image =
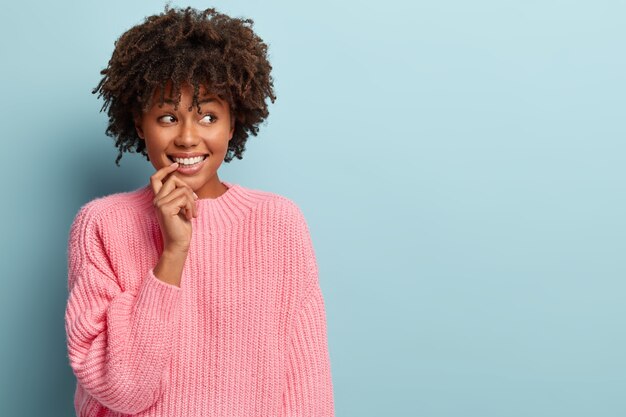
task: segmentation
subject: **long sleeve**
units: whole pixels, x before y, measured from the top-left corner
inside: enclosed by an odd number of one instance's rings
[[[109,246],[104,244],[102,234],[102,217],[89,206],[85,206],[78,213],[71,227],[68,244],[68,283],[69,295],[65,313],[65,324],[70,365],[79,383],[86,392],[107,408],[121,413],[134,414],[146,409],[155,403],[164,390],[164,381],[172,352],[181,295],[180,288],[166,283],[155,277],[152,269],[145,272],[140,284],[133,289],[123,289],[111,268],[107,252]]]
[[[288,365],[287,384],[283,399],[283,417],[334,417],[334,409],[333,390],[327,339],[327,332],[324,301],[319,285],[315,284],[311,292],[305,300],[299,313],[295,319],[288,346]]]
[[[334,408],[333,389],[327,335],[326,314],[324,300],[319,281],[317,263],[312,241],[306,221],[298,208],[295,212],[295,225],[293,261],[297,265],[294,269],[303,280],[304,286],[303,297],[294,316],[289,333],[286,384],[283,394],[283,404],[282,417],[334,417]]]

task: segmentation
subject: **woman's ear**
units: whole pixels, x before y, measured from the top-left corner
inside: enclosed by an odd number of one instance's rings
[[[138,135],[141,140],[144,140],[144,134],[143,130],[141,126],[141,117],[135,114],[133,118],[134,120],[135,129],[136,129]]]
[[[230,130],[229,135],[230,133],[230,137],[229,141],[232,140],[233,135],[234,133],[236,121],[235,120],[235,115],[231,113],[231,119],[230,117],[231,123]]]

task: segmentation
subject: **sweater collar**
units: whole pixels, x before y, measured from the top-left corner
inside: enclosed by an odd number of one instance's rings
[[[220,181],[228,188],[223,194],[216,198],[202,198],[197,200],[198,217],[192,219],[192,224],[196,227],[206,227],[209,231],[222,229],[228,227],[242,219],[250,210],[254,206],[257,201],[254,193],[237,183],[226,181]],[[154,215],[154,207],[152,202],[154,197],[150,183],[141,189],[141,194],[144,196],[145,208]]]

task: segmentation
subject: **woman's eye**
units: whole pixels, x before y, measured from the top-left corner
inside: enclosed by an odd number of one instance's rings
[[[209,123],[214,123],[216,119],[217,118],[213,115],[211,114],[207,114],[201,119]],[[209,118],[211,118],[210,122],[209,119]]]
[[[163,121],[167,123],[174,122],[172,121],[176,119],[173,116],[169,115],[165,115],[158,118],[158,121]],[[167,120],[167,118],[174,119],[172,120]]]

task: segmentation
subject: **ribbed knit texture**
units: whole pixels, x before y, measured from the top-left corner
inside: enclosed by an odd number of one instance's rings
[[[65,321],[69,362],[77,380],[74,403],[77,417],[96,417],[132,415],[158,417],[334,417],[333,391],[327,340],[326,313],[318,276],[318,267],[308,227],[302,212],[292,200],[280,195],[223,181],[229,190],[217,198],[197,200],[199,217],[192,219],[192,239],[179,287],[160,281],[153,272],[163,249],[162,236],[152,201],[153,193],[149,185],[129,192],[113,194],[90,201],[79,210],[70,229],[68,244],[68,300],[65,312]]]

